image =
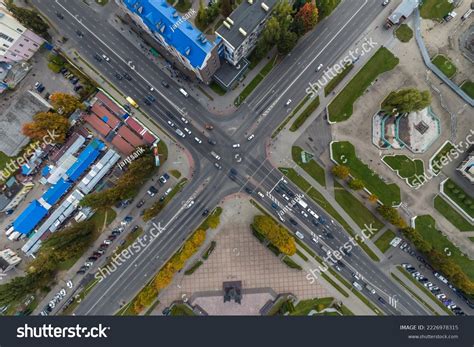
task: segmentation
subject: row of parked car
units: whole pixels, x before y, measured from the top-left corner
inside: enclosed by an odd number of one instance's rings
[[[408,263],[405,263],[401,266],[414,277],[418,281],[432,293],[439,300],[456,315],[465,315],[461,308],[458,307],[452,300],[448,298],[446,294],[442,292],[440,288],[433,283],[421,273],[412,265]],[[434,272],[434,276],[442,282],[447,285],[456,293],[457,289],[449,283],[447,279],[438,272]]]
[[[63,67],[62,69],[61,67],[60,73],[74,85],[74,88],[73,88],[75,92],[78,92],[84,88],[79,84],[80,78],[76,76],[67,69],[68,68]]]
[[[61,288],[55,295],[53,298],[40,313],[40,315],[44,316],[48,316],[51,311],[55,308],[58,303],[62,301],[62,299],[66,296],[67,292],[66,288]],[[66,287],[70,289],[71,289],[75,286],[74,285],[72,281],[68,281],[67,283],[66,281]]]

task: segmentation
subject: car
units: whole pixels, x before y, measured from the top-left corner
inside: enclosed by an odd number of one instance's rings
[[[240,144],[238,143],[234,144],[232,146],[234,149],[239,148],[240,148]]]
[[[112,241],[107,239],[103,241],[103,244],[108,245],[109,245],[113,242]]]
[[[253,190],[251,188],[247,187],[245,187],[245,191],[249,194],[252,195],[253,194]]]
[[[174,128],[175,126],[175,125],[172,121],[168,120],[167,122],[170,127]]]
[[[430,281],[425,277],[420,277],[422,278],[418,278],[418,281],[423,284],[427,283],[428,282]]]
[[[95,252],[94,251],[93,256],[97,258],[101,257],[103,253]]]
[[[98,257],[92,256],[88,258],[87,261],[90,262],[94,262],[98,259],[96,258]]]
[[[352,276],[357,280],[361,280],[361,278],[360,274],[356,273],[352,273]]]
[[[148,99],[144,98],[143,100],[146,105],[151,106],[151,103]]]
[[[289,219],[289,220],[292,225],[297,226],[298,225],[297,221],[292,218]]]
[[[288,107],[292,102],[291,98],[290,100],[289,98],[288,100],[285,104],[286,107]]]
[[[282,194],[282,196],[286,201],[290,201],[290,199],[286,194]]]
[[[401,263],[402,267],[406,269],[407,268],[413,267],[411,264],[407,263],[402,263],[402,265]]]
[[[255,137],[255,136],[256,135],[252,134],[246,139],[249,141],[253,140]]]
[[[435,296],[440,300],[447,298],[445,297],[447,296],[443,293],[441,293]]]
[[[211,124],[205,124],[205,128],[208,130],[213,130],[214,128],[215,127]]]
[[[85,274],[86,271],[84,270],[79,270],[75,273],[79,275]]]
[[[181,119],[181,120],[184,124],[188,124],[190,122],[184,117],[179,118]]]
[[[263,193],[259,191],[258,190],[257,195],[262,199],[266,198],[265,197]]]
[[[190,129],[189,131],[189,129],[185,127],[184,130],[188,135],[191,135],[192,133]]]
[[[429,282],[424,283],[423,285],[428,288],[430,288],[434,286],[434,284],[433,283],[428,281]]]
[[[75,78],[71,79],[71,83],[74,85],[75,85],[79,82],[79,78],[77,77],[73,77]]]
[[[145,97],[151,102],[155,102],[156,100],[154,96],[150,94]]]
[[[194,137],[194,139],[198,144],[202,144],[202,139],[201,141],[198,137]]]
[[[151,186],[147,192],[151,197],[155,196],[158,191],[154,186]]]
[[[304,235],[299,231],[296,231],[295,235],[300,239],[302,240],[304,239]]]
[[[177,135],[183,138],[187,137],[186,136],[180,129],[176,129],[175,131]]]
[[[368,291],[372,294],[374,295],[376,294],[376,290],[371,286],[368,284],[365,285],[365,286]]]
[[[323,68],[323,64],[319,64],[316,70],[316,72],[318,72]]]
[[[161,80],[161,85],[166,88],[169,88],[169,84],[164,80]]]
[[[80,30],[76,30],[76,32],[77,36],[81,38],[85,36],[84,35]]]
[[[360,291],[364,290],[363,289],[362,286],[357,282],[355,281],[352,283],[355,288]]]
[[[159,182],[162,184],[160,185],[164,185],[167,181],[167,178],[163,175],[159,177]]]
[[[385,306],[386,302],[382,297],[378,297],[378,301],[383,304],[384,304]]]
[[[94,264],[90,261],[88,261],[84,263],[84,266],[88,268],[92,266]]]
[[[192,207],[195,203],[195,202],[196,201],[192,200],[188,202],[185,206],[186,209],[188,209]]]
[[[313,237],[312,240],[315,244],[318,244],[319,242],[318,238]]]
[[[272,205],[272,208],[276,210],[277,208],[278,210],[278,205],[276,203],[272,202],[271,207]]]
[[[410,273],[412,273],[416,271],[416,269],[414,268],[407,268],[406,271]]]
[[[389,4],[391,0],[385,0],[382,2],[382,6],[384,6],[384,7],[388,5]]]
[[[145,200],[141,199],[143,200],[140,200],[136,206],[136,208],[140,208],[145,204]]]
[[[208,215],[210,211],[208,210],[210,209],[206,209],[202,212],[202,216],[204,217]]]
[[[135,232],[140,228],[139,225],[135,225],[131,230],[132,233]]]
[[[416,278],[416,277],[421,275],[421,273],[417,271],[417,272],[412,273],[412,276]]]
[[[116,71],[115,76],[118,80],[122,80],[123,79],[122,75],[118,72],[117,73]]]
[[[451,310],[453,310],[459,307],[456,306],[458,305],[453,304],[446,306]]]
[[[106,61],[109,62],[110,60],[110,58],[104,54],[102,54],[102,58]]]
[[[315,226],[319,226],[319,224],[318,220],[314,219],[311,220],[312,222]]]
[[[76,85],[74,88],[74,91],[78,92],[84,88],[80,85]],[[46,98],[49,99],[49,96]]]
[[[37,89],[42,85],[38,80],[36,83],[35,81],[34,88]]]
[[[112,235],[108,236],[107,240],[114,241],[117,237],[117,235],[111,234]]]
[[[214,146],[218,143],[214,140],[210,139],[208,139],[208,143]]]
[[[154,92],[155,89],[153,87],[149,86],[148,87],[148,88],[150,92]]]
[[[301,211],[301,213],[304,217],[308,218],[309,217],[307,213],[305,211]]]
[[[323,233],[326,234],[324,235],[330,239],[334,239],[334,237],[332,233],[327,232]],[[350,255],[349,251],[347,254],[348,255]]]
[[[131,81],[132,80],[131,76],[127,73],[125,72],[123,75],[123,76],[126,80]]]
[[[218,170],[222,170],[222,167],[219,163],[215,162],[214,165]]]
[[[58,12],[56,12],[56,16],[60,19],[64,19],[64,15],[63,17],[62,13]]]
[[[99,248],[99,250],[103,250],[105,251],[109,246],[110,245],[106,243],[102,243]]]

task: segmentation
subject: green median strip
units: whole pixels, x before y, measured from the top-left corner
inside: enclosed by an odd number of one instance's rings
[[[452,312],[439,301],[432,293],[419,282],[410,275],[403,267],[397,265],[397,269],[407,278],[419,288],[424,294],[433,299],[434,302],[444,311],[449,315],[453,315],[453,312]]]
[[[309,104],[303,112],[299,115],[290,128],[290,131],[293,132],[297,131],[313,113],[318,108],[320,104],[320,99],[318,95],[310,104]]]
[[[406,285],[402,280],[398,278],[395,274],[391,273],[391,276],[414,297],[421,303],[429,310],[435,315],[439,316],[438,312],[436,311],[427,303]]]

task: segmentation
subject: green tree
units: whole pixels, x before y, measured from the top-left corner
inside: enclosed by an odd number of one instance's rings
[[[49,27],[47,24],[38,13],[37,11],[28,9],[14,5],[13,0],[5,0],[4,3],[6,7],[11,13],[19,22],[47,40],[49,40],[50,36],[48,32]]]
[[[408,113],[413,111],[417,111],[427,108],[431,103],[431,95],[429,91],[420,91],[414,88],[410,88],[391,92],[382,104],[382,109],[386,112],[394,115],[400,113]]]
[[[282,32],[280,39],[277,44],[277,48],[279,53],[282,54],[287,54],[296,46],[298,38],[297,34],[291,31],[284,31],[286,32]]]
[[[348,184],[351,189],[356,191],[364,189],[365,186],[362,180],[356,179],[351,179]]]
[[[220,7],[221,13],[224,17],[228,17],[232,12],[232,5],[231,0],[221,0],[220,3]]]
[[[348,178],[350,174],[350,170],[347,166],[343,165],[336,165],[331,170],[333,175],[338,178],[344,180]]]
[[[388,221],[392,224],[401,228],[405,228],[407,226],[406,225],[405,221],[401,217],[396,209],[390,206],[384,205],[382,205],[377,208],[378,211],[384,219]]]
[[[323,18],[331,14],[334,9],[338,6],[341,0],[316,0],[316,5],[319,10],[319,11],[321,18]]]

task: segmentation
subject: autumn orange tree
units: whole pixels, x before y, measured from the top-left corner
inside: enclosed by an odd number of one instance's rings
[[[53,106],[57,112],[63,115],[69,115],[77,109],[79,108],[83,108],[83,106],[79,99],[72,95],[65,93],[61,93],[53,93],[50,98],[51,102]]]
[[[33,116],[33,121],[29,123],[25,123],[22,130],[23,134],[27,136],[33,140],[40,140],[49,135],[48,130],[56,135],[53,140],[57,143],[63,143],[65,140],[67,131],[69,127],[68,119],[56,113],[52,112],[41,112]]]
[[[307,2],[300,8],[295,17],[297,21],[301,21],[305,33],[311,30],[316,26],[318,19],[318,10],[315,5],[311,2]]]
[[[343,180],[347,179],[350,174],[350,170],[347,166],[343,165],[337,165],[332,168],[332,174],[336,177]]]
[[[270,242],[275,246],[283,253],[290,256],[296,253],[296,246],[294,238],[290,235],[288,231],[277,223],[271,217],[267,216],[255,216],[252,226],[255,230],[266,238]]]

